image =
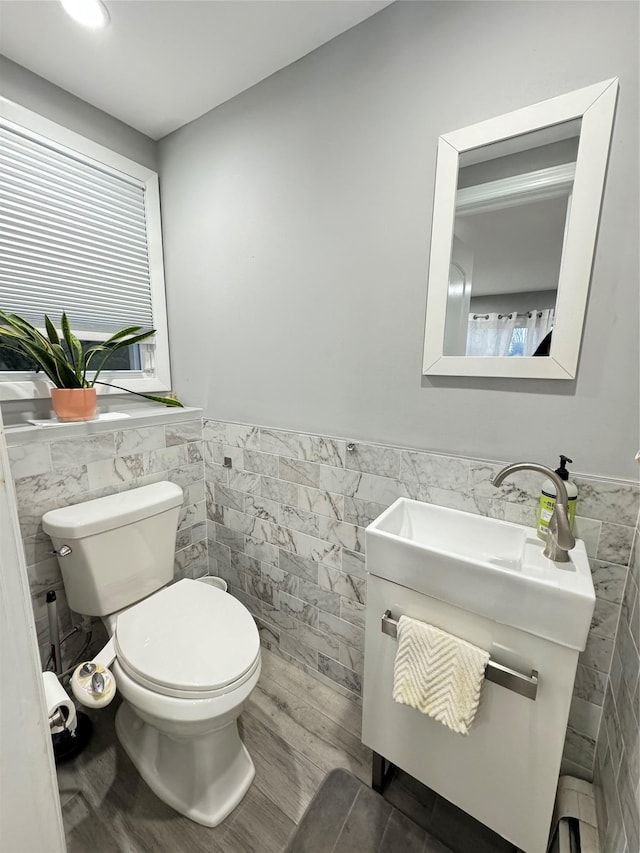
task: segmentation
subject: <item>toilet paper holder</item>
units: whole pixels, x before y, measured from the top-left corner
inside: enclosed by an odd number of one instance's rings
[[[49,716],[48,720],[50,729],[59,728],[67,728],[67,721],[69,717],[69,713],[63,713],[68,709],[63,709],[59,707]]]
[[[42,680],[46,710],[50,730],[52,735],[59,735],[66,730],[73,736],[77,725],[77,716],[75,706],[64,688],[60,683],[57,675],[50,671],[43,671]]]
[[[53,752],[56,764],[74,757],[84,749],[90,740],[92,729],[91,722],[86,714],[76,710],[75,704],[61,683],[57,674],[50,671],[43,671],[42,676],[46,711],[52,742]]]

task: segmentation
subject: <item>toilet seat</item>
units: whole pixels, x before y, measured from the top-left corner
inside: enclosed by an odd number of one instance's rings
[[[160,694],[187,699],[208,699],[237,689],[253,675],[260,662],[260,642],[255,622],[247,609],[236,599],[219,589],[186,578],[129,608],[118,616],[115,629],[114,641],[118,662],[127,675],[140,685]]]

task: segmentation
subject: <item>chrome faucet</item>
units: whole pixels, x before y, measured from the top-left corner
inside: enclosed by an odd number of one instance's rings
[[[556,501],[554,511],[549,522],[547,541],[543,552],[545,556],[554,561],[561,562],[570,562],[568,551],[575,546],[576,541],[570,527],[568,516],[568,496],[563,480],[551,469],[540,463],[513,463],[505,467],[494,477],[492,484],[497,487],[501,485],[505,478],[516,472],[524,470],[531,470],[543,474],[554,483],[556,490]]]

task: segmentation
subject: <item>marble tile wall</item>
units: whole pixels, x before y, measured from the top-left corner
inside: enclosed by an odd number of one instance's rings
[[[41,528],[42,513],[51,509],[167,478],[181,485],[186,492],[176,547],[175,576],[198,577],[208,572],[222,576],[256,618],[264,645],[356,702],[362,686],[366,591],[364,527],[400,495],[534,526],[540,478],[526,471],[495,489],[490,481],[502,464],[320,436],[198,418],[161,425],[120,427],[77,439],[59,438],[45,429],[33,442],[8,444],[42,655],[48,654],[45,590],[57,589],[63,632],[72,624],[56,559],[49,555],[50,543]],[[598,744],[600,776],[637,780],[637,765],[629,760],[633,744],[627,744],[626,764],[618,744],[638,707],[637,661],[630,652],[638,647],[638,569],[628,572],[640,498],[637,484],[592,477],[576,477],[579,490],[576,534],[584,539],[591,562],[597,602],[587,646],[579,659],[562,770],[590,780]],[[618,811],[610,804],[610,815],[622,815],[628,788],[618,786]]]
[[[120,427],[89,436],[56,439],[54,427],[33,432],[35,440],[13,444],[11,432],[7,433],[9,459],[17,497],[19,518],[25,553],[39,643],[44,662],[49,652],[48,628],[45,595],[48,589],[56,590],[61,631],[71,628],[72,616],[67,605],[57,559],[51,555],[52,542],[42,531],[41,518],[46,511],[166,479],[176,483],[184,489],[184,503],[181,512],[176,546],[175,577],[196,577],[208,573],[202,445],[202,419],[198,419],[141,427]]]
[[[603,716],[597,743],[595,767],[596,801],[598,813],[602,853],[634,853],[640,849],[639,813],[640,809],[640,602],[639,598],[640,576],[640,518],[636,529],[632,556],[625,583],[611,666],[606,683]]]
[[[233,592],[255,616],[264,645],[356,701],[361,694],[366,593],[364,528],[399,495],[534,526],[540,487],[540,476],[526,471],[495,489],[490,481],[502,464],[305,434],[205,419],[203,428],[209,572],[224,577]],[[637,484],[592,477],[575,477],[579,490],[576,534],[585,541],[590,559],[597,599],[587,647],[580,656],[565,747],[563,771],[592,779],[596,745],[640,502],[640,490]],[[224,467],[225,456],[232,466]]]

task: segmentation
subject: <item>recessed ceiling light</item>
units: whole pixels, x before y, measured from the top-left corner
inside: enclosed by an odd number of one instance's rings
[[[69,16],[82,25],[89,28],[95,29],[105,27],[110,21],[109,13],[101,0],[60,0],[62,6]]]

